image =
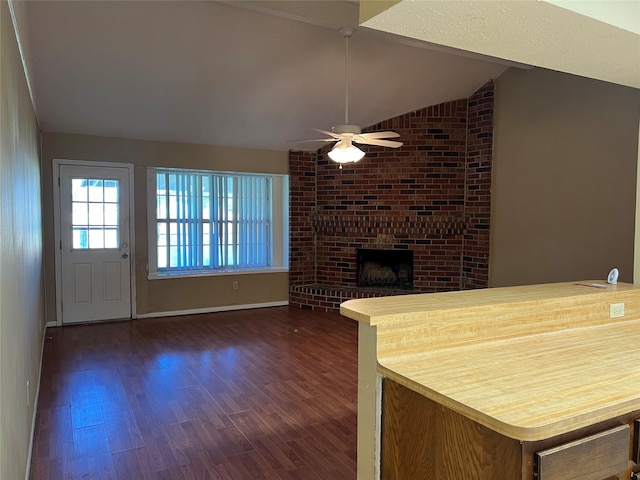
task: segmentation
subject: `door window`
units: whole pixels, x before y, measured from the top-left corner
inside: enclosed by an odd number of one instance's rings
[[[119,248],[119,181],[114,179],[80,178],[72,178],[71,184],[72,194],[72,226],[73,249],[114,249]]]

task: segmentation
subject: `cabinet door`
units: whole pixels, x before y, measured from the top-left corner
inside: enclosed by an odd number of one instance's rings
[[[501,435],[389,379],[384,379],[382,403],[382,479],[387,480],[455,480],[465,479],[482,480],[522,480],[522,442]]]

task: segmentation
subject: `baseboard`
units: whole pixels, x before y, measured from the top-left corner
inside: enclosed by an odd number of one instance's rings
[[[283,306],[287,306],[290,302],[286,301],[278,301],[276,302],[272,302],[252,304],[234,305],[215,307],[211,307],[196,309],[146,313],[142,314],[138,313],[136,318],[140,319],[145,318],[151,318],[197,314],[212,313],[237,310],[253,309],[260,308]]]
[[[46,326],[42,333],[41,351],[37,382],[37,386],[34,398],[33,409],[32,422],[26,469],[25,480],[30,480],[30,472],[32,457],[36,423],[38,407],[39,395],[41,383],[42,361],[43,363],[44,346],[46,338],[46,328],[51,323],[55,326],[55,322],[47,322]]]
[[[45,328],[53,327],[57,327],[57,322],[55,321],[48,321],[45,326],[47,327]]]

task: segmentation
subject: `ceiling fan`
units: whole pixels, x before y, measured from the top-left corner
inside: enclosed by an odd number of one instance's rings
[[[348,69],[348,41],[354,32],[354,28],[345,26],[341,28],[340,32],[345,39],[345,123],[342,125],[337,125],[333,126],[331,131],[316,129],[312,129],[318,132],[326,135],[330,138],[325,138],[305,141],[337,142],[328,154],[329,158],[340,165],[342,169],[342,164],[356,162],[363,158],[365,153],[353,144],[355,143],[387,147],[398,148],[404,143],[387,139],[401,136],[397,133],[392,131],[365,133],[361,133],[361,127],[349,124]]]

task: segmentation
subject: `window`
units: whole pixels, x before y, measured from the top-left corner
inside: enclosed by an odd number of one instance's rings
[[[118,222],[119,214],[119,181],[111,179],[79,178],[72,178],[71,182],[72,196],[72,227],[73,249],[114,249],[119,247],[118,232],[119,226]]]
[[[148,184],[153,197],[149,203],[150,274],[193,274],[263,270],[284,267],[282,259],[288,256],[283,253],[286,220],[283,205],[288,204],[288,186],[285,177],[276,175],[236,174],[221,172],[155,168],[149,170]]]

